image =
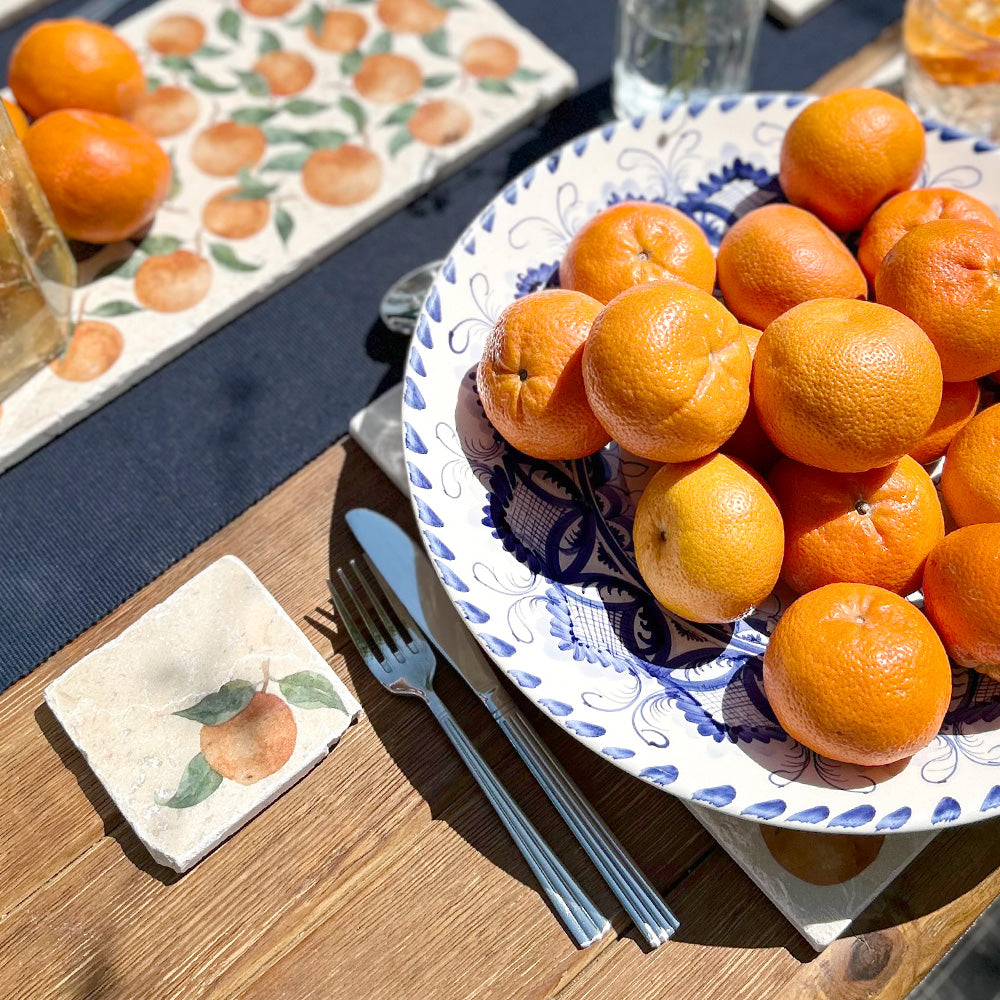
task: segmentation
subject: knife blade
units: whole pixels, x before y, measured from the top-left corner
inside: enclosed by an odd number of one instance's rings
[[[354,508],[346,513],[347,525],[376,568],[420,627],[445,658],[480,698],[495,717],[505,715],[514,706],[511,697],[502,686],[498,676],[485,660],[485,655],[448,596],[428,557],[413,539],[391,519],[367,508]]]
[[[481,699],[597,867],[652,948],[670,940],[679,923],[660,894],[636,864],[545,743],[540,738],[505,689],[449,597],[426,553],[395,522],[367,508],[354,508],[345,515],[349,527],[379,573],[436,648]]]

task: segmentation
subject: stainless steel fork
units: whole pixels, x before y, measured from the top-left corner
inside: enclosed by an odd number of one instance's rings
[[[375,677],[392,693],[415,696],[423,700],[440,724],[480,786],[522,853],[552,904],[579,947],[585,947],[602,937],[610,927],[610,923],[583,891],[527,818],[466,736],[432,687],[436,660],[429,642],[389,588],[383,585],[376,570],[369,564],[372,574],[403,627],[402,631],[387,613],[384,601],[377,596],[353,558],[349,565],[364,590],[379,622],[369,614],[344,570],[337,568],[341,590],[349,596],[367,633],[358,626],[331,579],[327,581],[334,606],[356,648]]]

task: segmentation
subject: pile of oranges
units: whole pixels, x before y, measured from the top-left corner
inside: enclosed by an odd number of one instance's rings
[[[127,42],[107,26],[81,19],[42,20],[23,35],[12,52],[8,70],[8,84],[16,102],[3,101],[60,229],[68,238],[93,243],[109,243],[139,235],[148,227],[169,191],[172,174],[170,160],[155,138],[140,125],[129,120],[146,93],[146,79],[137,55]]]
[[[952,692],[951,660],[1000,680],[1000,405],[982,407],[979,379],[1000,378],[1000,218],[978,199],[948,188],[913,189],[926,157],[923,126],[905,103],[883,91],[855,87],[806,104],[784,134],[778,178],[786,200],[747,211],[725,234],[715,255],[698,225],[670,205],[637,201],[621,202],[593,216],[572,238],[559,267],[559,288],[530,293],[507,308],[487,338],[476,382],[486,415],[511,445],[544,460],[581,458],[609,443],[660,465],[638,499],[633,534],[637,566],[651,592],[670,612],[696,622],[728,622],[746,615],[781,583],[797,594],[776,625],[764,658],[764,688],[778,722],[810,749],[841,761],[874,766],[901,761],[927,744],[940,729]],[[927,468],[944,456],[940,495]]]

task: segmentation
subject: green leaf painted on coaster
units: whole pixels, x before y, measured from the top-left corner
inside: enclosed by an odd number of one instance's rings
[[[428,77],[424,80],[424,87],[428,89],[437,89],[448,85],[455,79],[454,74],[441,74]]]
[[[305,98],[295,98],[285,103],[284,110],[296,116],[308,116],[322,111],[327,109],[329,105],[324,103]]]
[[[236,109],[230,113],[230,119],[239,124],[251,124],[258,125],[267,121],[273,117],[278,113],[278,109],[261,107],[245,107]]]
[[[389,141],[388,148],[390,155],[394,155],[414,140],[406,128],[401,128],[395,132]]]
[[[518,67],[511,75],[510,79],[520,82],[531,82],[543,78],[546,74],[540,71],[532,70],[526,67]]]
[[[129,279],[134,277],[146,256],[140,252],[135,252],[123,261],[113,261],[103,266],[95,276],[94,280],[110,276]]]
[[[241,259],[229,245],[218,243],[212,243],[209,248],[212,258],[222,266],[232,271],[249,272],[258,270],[261,265],[248,262]]]
[[[270,95],[270,89],[266,80],[261,74],[251,71],[244,71],[234,70],[235,73],[244,89],[253,96],[261,97]]]
[[[305,709],[332,708],[346,712],[342,699],[328,678],[314,671],[301,671],[277,680],[282,694],[289,704]]]
[[[173,71],[186,73],[195,71],[195,65],[190,59],[184,56],[176,55],[164,55],[161,60],[162,66]]]
[[[162,234],[155,234],[146,237],[139,245],[140,249],[151,256],[168,254],[173,252],[180,248],[183,244],[182,240],[173,236]]]
[[[203,755],[199,753],[191,760],[182,776],[177,790],[172,797],[160,804],[173,809],[185,809],[198,804],[208,798],[221,785],[222,777],[210,767]]]
[[[270,145],[300,141],[300,134],[294,130],[286,127],[268,125],[263,130],[266,141]]]
[[[217,692],[207,695],[194,705],[172,714],[209,726],[219,725],[236,715],[248,705],[254,694],[254,686],[247,681],[237,679],[223,684]]]
[[[364,59],[363,55],[359,51],[354,51],[343,56],[340,61],[340,70],[342,75],[348,77],[353,77],[359,69]]]
[[[96,308],[87,310],[88,315],[100,317],[110,317],[126,315],[135,312],[142,311],[142,307],[132,302],[124,300],[114,300],[102,304]]]
[[[340,146],[346,141],[347,137],[344,133],[336,130],[325,129],[303,132],[300,140],[313,149],[334,149]]]
[[[437,55],[447,57],[450,55],[447,43],[447,34],[441,27],[421,36],[421,40],[424,46],[431,52]]]
[[[219,58],[229,54],[230,50],[210,45],[204,45],[193,54],[196,59],[203,58]]]
[[[242,24],[240,15],[235,11],[231,9],[226,9],[221,12],[217,21],[217,25],[221,33],[235,41],[239,40],[241,27]]]
[[[485,92],[493,94],[511,95],[515,94],[514,89],[504,80],[492,78],[485,78],[477,81],[477,85],[479,89]]]
[[[278,206],[275,211],[274,222],[275,220],[275,226],[283,244],[287,244],[289,238],[294,229],[294,220],[291,214],[281,206]]]
[[[288,171],[295,172],[301,170],[310,154],[308,148],[298,151],[280,154],[270,159],[263,164],[260,170]]]
[[[417,110],[417,105],[413,103],[408,103],[398,106],[381,122],[382,126],[407,123]]]
[[[258,54],[263,55],[269,52],[281,50],[282,46],[281,40],[276,34],[266,29],[262,29],[258,46]]]
[[[381,31],[372,38],[367,48],[367,54],[375,54],[389,52],[392,47],[392,35],[387,31]]]
[[[338,103],[339,108],[351,117],[359,131],[363,130],[367,123],[367,115],[364,109],[359,102],[348,96],[341,96]]]
[[[247,168],[243,168],[237,173],[238,189],[227,196],[225,200],[230,201],[255,200],[269,197],[279,186],[275,184],[267,184],[251,175]]]
[[[322,32],[325,16],[325,10],[318,4],[312,4],[309,9],[306,19],[307,27],[311,27],[314,33],[319,36]]]
[[[234,92],[237,88],[233,85],[223,84],[218,82],[200,73],[195,73],[190,78],[191,84],[202,92],[216,94],[225,94]]]

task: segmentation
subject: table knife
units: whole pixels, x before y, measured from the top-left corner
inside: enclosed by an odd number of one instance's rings
[[[347,524],[375,567],[444,658],[477,694],[571,829],[650,946],[655,947],[671,938],[679,923],[655,889],[517,707],[449,597],[427,555],[407,533],[389,518],[367,508],[355,508],[346,513]]]

